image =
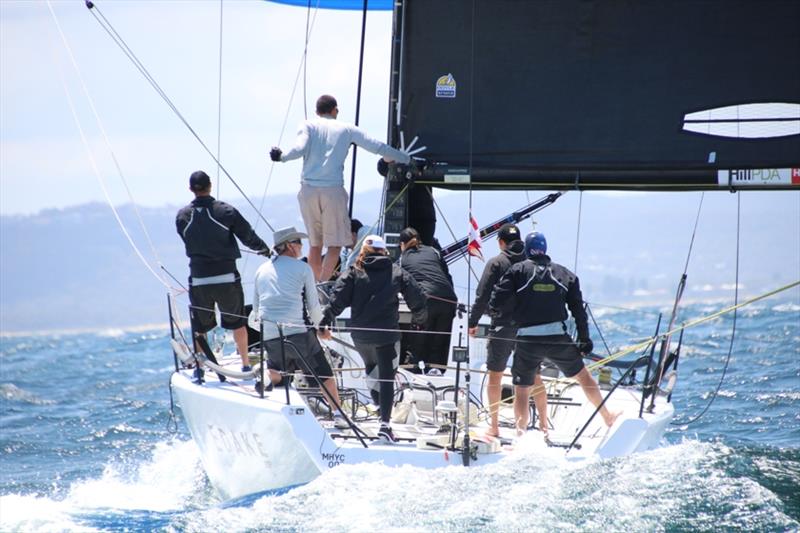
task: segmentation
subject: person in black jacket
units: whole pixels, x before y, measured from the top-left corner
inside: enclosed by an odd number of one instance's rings
[[[393,264],[387,252],[384,240],[376,235],[368,235],[364,240],[359,256],[354,265],[348,268],[336,282],[329,303],[324,309],[320,327],[329,327],[337,316],[347,307],[351,307],[351,336],[357,350],[364,361],[367,373],[373,383],[370,387],[373,400],[380,406],[381,427],[378,436],[389,442],[396,442],[390,424],[394,393],[394,378],[399,358],[395,346],[399,338],[399,304],[398,293],[402,293],[406,303],[414,314],[413,321],[423,322],[426,314],[425,305],[426,298],[422,289],[409,274]],[[321,338],[331,338],[330,330],[323,328]],[[374,383],[376,372],[379,385],[376,390]]]
[[[582,356],[591,353],[593,346],[589,333],[587,317],[577,276],[566,268],[553,262],[546,254],[547,244],[543,234],[534,231],[526,237],[525,249],[528,259],[512,266],[496,285],[489,302],[490,312],[495,315],[510,316],[518,327],[516,348],[512,372],[515,389],[514,407],[518,434],[525,432],[528,424],[528,400],[535,375],[543,359],[547,359],[556,365],[566,377],[574,377],[582,387],[587,398],[597,407],[602,401],[598,385],[584,365]],[[578,345],[567,334],[567,317],[566,305],[575,321],[578,335]],[[607,426],[611,427],[620,413],[612,413],[605,406],[599,411]]]
[[[246,327],[247,319],[244,310],[244,299],[240,276],[235,262],[241,256],[236,238],[251,249],[267,257],[270,253],[269,246],[256,234],[250,225],[234,207],[211,196],[211,180],[204,171],[196,171],[190,175],[189,187],[196,197],[190,204],[178,211],[176,218],[176,228],[185,245],[190,267],[189,290],[191,324],[194,335],[202,336],[217,325],[213,305],[217,304],[220,310],[222,327],[233,331],[234,340],[241,358],[243,371],[249,370]]]
[[[446,263],[437,249],[433,247],[422,245],[419,233],[413,227],[408,227],[400,233],[399,239],[402,252],[398,264],[405,270],[420,284],[428,298],[427,303],[427,318],[421,330],[436,333],[432,335],[417,333],[408,333],[406,343],[411,354],[410,363],[415,366],[411,371],[420,372],[418,364],[446,366],[448,362],[452,325],[457,306],[457,297],[454,291],[452,278]],[[426,373],[434,369],[426,369]]]
[[[524,243],[520,239],[520,231],[516,225],[507,222],[498,230],[498,243],[501,253],[491,259],[487,262],[477,288],[475,297],[468,320],[469,336],[476,336],[480,318],[486,311],[491,294],[496,284],[511,266],[525,259]],[[503,374],[507,367],[508,360],[515,347],[517,329],[510,317],[499,315],[492,317],[488,335],[486,364],[488,371],[487,395],[490,415],[490,428],[486,435],[499,436],[498,410],[501,399],[501,385]],[[534,381],[534,398],[539,418],[539,429],[547,433],[546,393],[540,375],[537,371]]]

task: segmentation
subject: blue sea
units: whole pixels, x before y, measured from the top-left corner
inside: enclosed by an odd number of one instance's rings
[[[304,486],[277,494],[264,494],[231,503],[221,501],[208,481],[178,408],[171,418],[168,383],[173,366],[167,329],[66,334],[6,335],[0,338],[0,531],[343,531],[800,531],[800,302],[794,297],[762,301],[739,310],[727,373],[715,399],[702,416],[720,382],[730,346],[734,315],[725,315],[686,331],[673,398],[678,414],[660,449],[628,457],[572,463],[559,458],[542,459],[524,453],[487,467],[426,470],[368,465],[338,467]],[[658,310],[605,307],[595,304],[592,312],[612,350],[652,335]],[[716,312],[731,303],[709,303],[687,305],[680,317],[686,321]],[[594,335],[597,353],[604,350],[598,335]]]

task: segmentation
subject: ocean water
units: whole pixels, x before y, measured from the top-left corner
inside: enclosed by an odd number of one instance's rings
[[[168,382],[173,367],[166,329],[146,332],[112,331],[97,333],[0,337],[0,531],[365,531],[388,530],[445,531],[800,531],[800,306],[796,300],[762,301],[739,311],[727,374],[713,405],[696,421],[717,388],[728,354],[734,316],[725,315],[686,332],[674,397],[677,416],[660,449],[624,458],[571,463],[558,456],[538,457],[523,452],[498,464],[469,469],[453,467],[435,470],[364,465],[339,467],[304,486],[281,493],[258,495],[233,502],[222,502],[208,482],[178,409],[171,418]],[[653,333],[655,311],[597,307],[592,311],[612,349],[629,344]],[[681,313],[684,320],[714,313],[723,304],[692,304]],[[603,344],[595,333],[596,352],[602,352]]]

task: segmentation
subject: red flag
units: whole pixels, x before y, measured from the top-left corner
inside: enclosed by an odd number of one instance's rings
[[[470,225],[467,251],[470,255],[479,258],[482,262],[484,259],[482,253],[482,241],[478,230],[479,227],[474,217],[470,213]]]

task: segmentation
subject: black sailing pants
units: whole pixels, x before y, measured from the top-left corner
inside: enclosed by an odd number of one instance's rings
[[[372,399],[380,408],[381,421],[388,425],[391,419],[394,395],[394,382],[397,358],[395,343],[381,345],[368,343],[362,343],[354,341],[356,348],[364,362]],[[378,379],[378,384],[373,382]]]
[[[421,329],[428,332],[436,332],[436,334],[415,333],[413,332],[405,334],[408,338],[407,345],[411,355],[409,362],[413,365],[412,372],[419,373],[418,362],[423,361],[427,366],[432,364],[446,366],[449,358],[452,324],[456,310],[456,304],[435,299],[430,297],[427,302],[428,319]],[[426,373],[431,369],[426,368]],[[441,369],[443,374],[445,369]]]

